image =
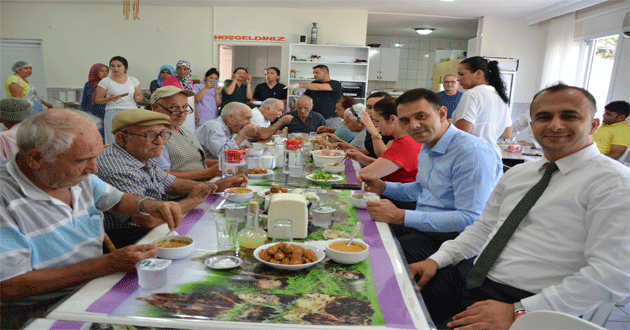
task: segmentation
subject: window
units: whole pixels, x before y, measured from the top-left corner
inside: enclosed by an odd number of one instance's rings
[[[581,82],[581,86],[593,94],[597,102],[598,107],[596,117],[600,119],[604,111],[604,107],[607,103],[607,99],[613,70],[615,61],[614,62],[619,34],[596,39],[584,40],[581,46],[580,53],[580,60],[581,68],[578,69],[578,76],[576,81]]]

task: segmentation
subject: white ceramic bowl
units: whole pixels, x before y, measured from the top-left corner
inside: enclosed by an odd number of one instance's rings
[[[253,196],[253,190],[248,188],[230,188],[225,190],[225,192],[233,192],[237,190],[245,189],[249,191],[248,192],[242,193],[236,193],[228,195],[227,200],[232,202],[239,203],[244,202],[250,200]]]
[[[345,238],[330,240],[326,246],[326,256],[334,261],[338,263],[345,264],[355,264],[364,260],[368,257],[369,253],[369,245],[361,240],[357,239],[353,239],[353,244],[357,244],[362,246],[366,249],[362,251],[354,253],[348,252],[342,252],[334,250],[330,248],[330,244],[340,242],[347,243],[349,239]]]
[[[332,173],[341,173],[345,172],[345,165],[341,164],[344,166],[331,166],[334,164],[324,164],[322,167],[325,172]]]
[[[315,165],[321,167],[326,164],[339,163],[345,158],[345,152],[337,150],[336,151],[340,153],[340,156],[322,156],[319,154],[323,151],[321,150],[315,150],[317,151],[312,151],[313,158]]]
[[[171,239],[175,239],[189,242],[191,243],[183,247],[171,248],[166,248],[158,246],[157,257],[164,259],[172,259],[172,260],[184,258],[192,253],[194,249],[194,240],[188,236],[176,235],[171,236],[166,236],[154,239],[152,243],[157,243],[163,241]]]
[[[365,209],[367,201],[371,199],[367,198],[363,198],[362,193],[355,193],[357,194],[352,194],[349,199],[351,205],[352,205],[356,208],[358,208]],[[366,193],[364,194],[368,195],[374,200],[380,199],[380,198],[377,194],[371,193]]]
[[[302,243],[292,242],[288,244],[290,244],[302,246],[306,249],[310,249],[314,251],[317,257],[317,261],[306,264],[296,265],[289,265],[277,264],[269,262],[263,260],[258,256],[261,250],[269,248],[270,246],[278,244],[279,242],[266,244],[255,249],[253,253],[254,257],[259,261],[269,266],[277,269],[288,270],[292,271],[304,269],[312,266],[320,262],[325,258],[326,254],[323,250],[315,246]]]

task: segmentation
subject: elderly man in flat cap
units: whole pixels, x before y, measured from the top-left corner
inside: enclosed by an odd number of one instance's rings
[[[141,109],[131,109],[120,112],[113,118],[112,131],[115,137],[115,142],[105,148],[102,154],[97,157],[98,173],[99,178],[126,193],[159,200],[166,200],[168,195],[185,196],[178,202],[184,214],[205,200],[209,193],[224,189],[233,185],[240,185],[242,181],[235,176],[226,178],[215,183],[207,183],[178,178],[161,170],[155,158],[161,155],[164,145],[172,135],[172,131],[167,129],[170,125],[170,118],[163,114]],[[105,230],[116,247],[131,245],[148,233],[150,229],[162,223],[153,220],[148,216],[138,215],[143,218],[145,226],[139,226],[127,215],[110,214],[106,212],[104,222]]]
[[[162,170],[179,178],[200,181],[208,180],[223,175],[218,169],[218,164],[217,160],[211,159],[207,159],[208,155],[204,151],[194,134],[186,129],[183,125],[188,115],[193,113],[193,109],[189,106],[187,97],[193,95],[192,91],[180,89],[174,86],[166,86],[157,89],[150,97],[152,110],[169,116],[172,127],[168,128],[172,133],[171,138],[166,144],[161,156],[157,160],[159,165]]]
[[[11,97],[0,100],[0,121],[5,127],[7,130],[0,132],[0,162],[9,159],[18,151],[16,139],[18,129],[22,120],[34,113],[32,106],[25,100],[18,98]]]
[[[62,109],[51,109],[26,118],[19,127],[17,137],[19,150],[15,157],[0,164],[0,274],[0,286],[2,329],[20,328],[26,317],[42,317],[47,308],[72,291],[72,287],[95,278],[119,272],[135,272],[135,265],[138,261],[157,256],[157,247],[154,243],[126,247],[109,254],[103,255],[102,248],[104,237],[102,218],[103,212],[120,213],[135,217],[139,214],[150,214],[152,221],[167,223],[171,230],[179,225],[183,216],[179,203],[150,200],[124,193],[93,175],[98,171],[96,159],[103,149],[102,138],[97,128],[100,123],[99,119],[84,112]]]

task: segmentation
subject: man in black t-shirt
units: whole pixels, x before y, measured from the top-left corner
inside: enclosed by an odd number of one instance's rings
[[[313,100],[313,111],[322,115],[325,120],[325,126],[330,127],[335,127],[341,124],[341,119],[335,114],[335,103],[342,97],[341,84],[339,81],[331,80],[329,76],[329,70],[327,66],[323,65],[318,65],[313,68],[314,81],[310,83],[298,83],[287,86],[289,89],[302,88],[306,89],[305,95],[310,96]]]

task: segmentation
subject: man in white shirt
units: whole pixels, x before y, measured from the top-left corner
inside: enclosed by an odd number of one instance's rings
[[[288,115],[284,116],[272,124],[272,122],[282,115],[284,107],[284,103],[280,100],[273,98],[267,98],[261,105],[259,109],[255,108],[251,109],[252,113],[251,123],[257,126],[257,134],[247,140],[254,141],[265,140],[269,138],[285,125],[291,122],[294,116]]]
[[[477,222],[467,228],[454,240],[445,242],[438,251],[426,260],[410,265],[421,289],[424,300],[434,321],[449,327],[494,328],[508,329],[517,317],[529,311],[552,310],[581,316],[605,302],[616,302],[630,294],[630,224],[627,217],[630,212],[630,169],[600,153],[589,137],[597,128],[595,100],[588,91],[560,84],[544,89],[535,96],[531,105],[532,129],[544,152],[544,157],[537,161],[525,163],[507,171],[497,185]],[[506,244],[502,249],[494,250],[498,256],[479,285],[473,285],[468,273],[480,268],[473,266],[473,257],[482,253],[492,239],[525,194],[541,179],[543,170],[550,162],[554,162],[559,170],[552,175],[548,186],[530,210],[525,213],[511,236],[506,237],[499,235]]]

